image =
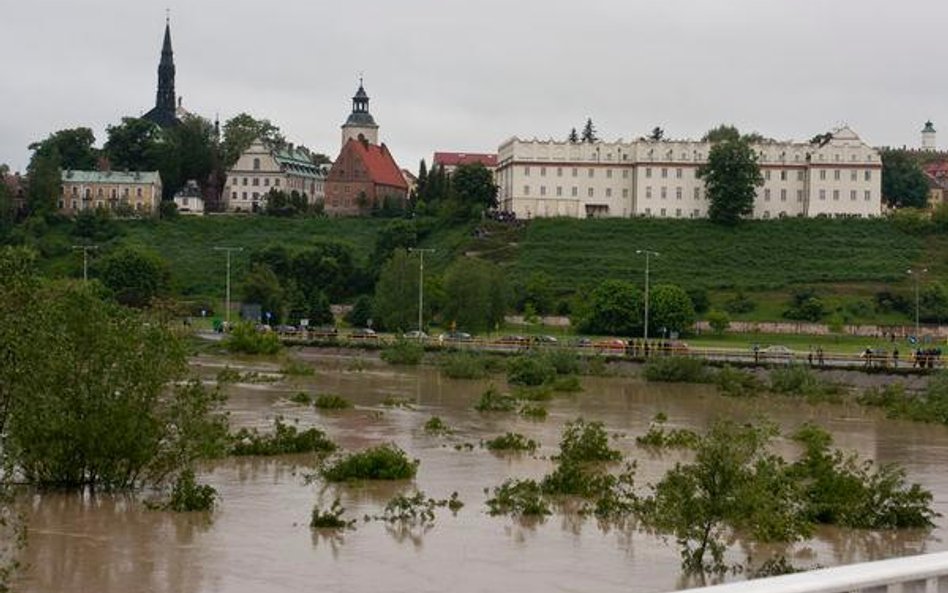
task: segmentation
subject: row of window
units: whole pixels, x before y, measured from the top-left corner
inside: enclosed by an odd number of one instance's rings
[[[777,171],[765,168],[763,175],[765,180],[771,180],[773,175],[777,175],[782,182],[790,179],[792,171],[784,169]],[[683,179],[686,174],[686,169],[679,167],[674,169],[674,178]],[[850,181],[857,181],[859,177],[859,169],[850,169]],[[872,170],[862,170],[864,181],[872,182]],[[796,172],[796,181],[804,181],[806,172],[799,168]],[[661,178],[668,178],[670,170],[668,167],[661,167],[659,173]],[[833,169],[833,176],[834,180],[841,180],[842,174],[841,169]],[[645,178],[653,178],[653,167],[645,167]],[[827,169],[819,169],[819,177],[822,181],[827,179]],[[547,167],[539,167],[539,177],[547,177]],[[575,178],[579,176],[579,167],[571,167],[571,176]],[[595,168],[587,168],[587,178],[595,178]],[[607,179],[613,178],[613,169],[605,169],[605,175]],[[524,176],[531,176],[531,166],[524,166]],[[563,167],[556,167],[556,177],[563,177]],[[622,169],[622,178],[626,180],[629,176],[629,169]],[[696,170],[687,168],[687,171],[695,171],[696,178]],[[246,177],[244,181],[246,186]]]
[[[555,197],[563,197],[563,186],[555,186]],[[547,186],[539,186],[539,196],[547,196]],[[579,189],[577,186],[573,186],[570,193],[571,197],[578,197]],[[609,198],[613,197],[613,188],[605,188],[605,197]],[[594,188],[590,187],[587,190],[587,196],[591,198],[595,197],[595,192]],[[623,188],[621,193],[623,198],[629,198],[629,188]],[[531,189],[529,185],[524,185],[524,195],[529,197]]]
[[[91,188],[85,188],[83,193],[84,195],[84,199],[91,199]],[[110,191],[110,199],[118,199],[117,189],[113,188]],[[72,196],[77,197],[79,194],[79,188],[76,186],[72,186],[71,191]],[[103,199],[104,195],[103,188],[97,188],[96,196]],[[129,198],[129,188],[125,187],[122,192],[122,198]],[[142,188],[138,187],[136,190],[136,197],[142,197]],[[61,186],[61,194],[65,194],[65,189]]]
[[[695,187],[693,190],[693,196],[696,201],[702,198],[701,188]],[[683,197],[683,187],[676,187],[675,189],[676,199],[681,200]],[[660,187],[660,195],[661,199],[667,199],[667,192],[668,188],[663,186],[664,187]],[[652,198],[652,187],[647,185],[645,197],[648,199]]]
[[[249,184],[252,186],[257,187],[261,186],[261,178],[263,187],[270,187],[271,183],[271,179],[267,177],[260,178],[254,177],[249,179]],[[233,188],[239,185],[248,186],[248,178],[246,177],[240,178],[234,177],[230,179],[230,184]],[[281,187],[281,178],[273,178],[273,187]]]
[[[87,209],[91,207],[98,209],[108,206],[114,206],[113,204],[109,204],[101,200],[97,200],[93,203],[86,203],[83,199],[83,207]],[[80,200],[72,199],[70,202],[70,208],[77,211],[80,207]],[[142,210],[145,205],[141,202],[136,202],[134,205],[134,209],[138,211]],[[61,199],[58,202],[59,209],[65,209],[65,201]],[[125,204],[132,205],[127,203],[123,202]]]
[[[763,199],[767,202],[771,201],[772,195],[772,189],[767,188],[763,189]],[[779,196],[781,202],[788,202],[788,189],[780,189]],[[692,193],[696,201],[707,195],[702,196],[701,188],[695,186]],[[667,199],[669,187],[661,186],[659,190],[660,199]],[[683,187],[675,187],[675,196],[676,200],[683,200]],[[804,190],[796,190],[796,202],[804,202]],[[652,186],[646,186],[645,199],[653,199]],[[832,190],[832,197],[834,201],[840,201],[841,190]],[[563,197],[563,186],[555,186],[555,197]],[[851,201],[856,201],[858,197],[858,190],[850,190],[849,193]],[[547,186],[539,186],[539,194],[542,198],[547,196]],[[871,201],[872,195],[871,190],[864,190],[863,195],[865,201]],[[587,197],[592,198],[596,197],[595,188],[589,187],[587,191]],[[579,197],[578,187],[573,186],[570,193],[570,197]],[[613,198],[613,188],[606,188],[604,198]],[[819,189],[819,200],[826,200],[827,190]],[[523,189],[524,196],[530,196],[531,186],[525,185]],[[622,188],[622,198],[629,198],[628,188]]]

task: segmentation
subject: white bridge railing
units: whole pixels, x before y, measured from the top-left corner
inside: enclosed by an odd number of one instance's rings
[[[687,593],[851,593],[948,593],[948,551],[823,569],[781,576],[692,589]]]

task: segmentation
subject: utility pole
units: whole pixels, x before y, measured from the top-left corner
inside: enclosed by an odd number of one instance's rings
[[[409,248],[409,253],[418,252],[420,257],[419,278],[419,294],[418,317],[418,329],[419,333],[418,338],[421,342],[423,331],[423,291],[424,285],[423,281],[424,265],[424,253],[432,253],[436,250],[432,249]]]
[[[73,245],[72,248],[74,250],[81,250],[83,253],[83,281],[88,283],[88,252],[91,250],[97,250],[99,246],[89,245]]]
[[[638,254],[644,254],[646,258],[645,277],[645,297],[644,320],[644,339],[647,343],[648,338],[649,316],[649,278],[650,268],[649,266],[650,256],[658,257],[659,253],[655,251],[644,249],[639,249],[635,251]]]
[[[226,253],[226,285],[225,308],[225,320],[229,326],[231,308],[230,304],[231,296],[231,252],[243,252],[243,247],[214,247],[214,251],[222,251]]]
[[[914,280],[915,296],[915,337],[919,344],[920,342],[920,324],[919,320],[920,316],[919,313],[920,309],[919,286],[920,277],[922,273],[926,273],[928,272],[927,268],[923,268],[917,272],[910,269],[907,270],[907,274],[911,275]]]

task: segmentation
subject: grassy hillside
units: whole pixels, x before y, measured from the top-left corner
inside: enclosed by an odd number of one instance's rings
[[[697,220],[625,219],[576,220],[560,219],[542,219],[531,222],[525,233],[514,264],[515,273],[522,276],[540,270],[553,276],[558,291],[567,293],[581,286],[592,286],[607,278],[626,278],[640,281],[644,275],[645,258],[634,251],[644,248],[660,252],[661,256],[651,261],[652,282],[672,282],[688,288],[770,290],[801,284],[824,283],[904,282],[905,270],[922,259],[924,239],[900,232],[886,220],[814,220],[792,219],[748,222],[732,229]]]

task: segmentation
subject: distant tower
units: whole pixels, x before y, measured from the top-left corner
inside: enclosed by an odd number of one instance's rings
[[[342,146],[346,144],[349,139],[358,139],[361,134],[370,144],[378,144],[378,126],[369,111],[369,98],[363,86],[362,80],[360,77],[360,85],[355,95],[352,99],[352,111],[347,120],[342,126]]]
[[[170,18],[166,18],[166,25],[160,62],[158,68],[158,83],[155,107],[143,116],[143,119],[149,120],[162,127],[171,127],[176,125],[180,122],[176,116],[175,83],[175,69],[170,32]]]
[[[933,124],[930,120],[926,122],[921,134],[922,140],[922,149],[929,151],[936,151],[936,131],[933,126]]]

